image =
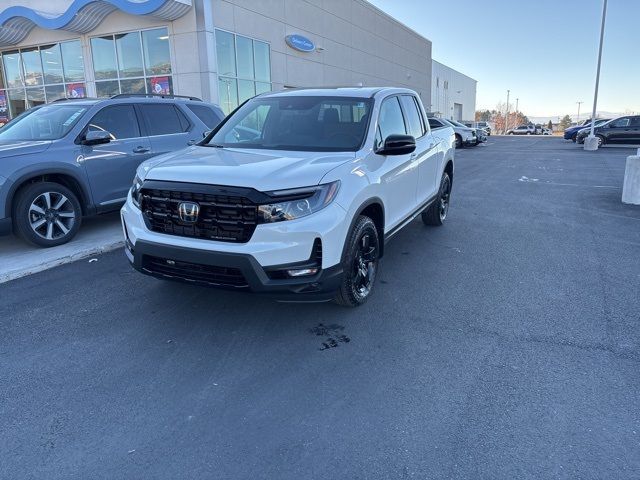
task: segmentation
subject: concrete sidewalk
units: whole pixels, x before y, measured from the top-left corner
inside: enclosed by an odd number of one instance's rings
[[[84,219],[79,232],[75,239],[64,245],[47,249],[39,248],[25,242],[14,236],[0,237],[0,283],[5,282],[37,272],[93,255],[109,251],[119,247],[123,245],[123,235],[118,211],[108,214]]]

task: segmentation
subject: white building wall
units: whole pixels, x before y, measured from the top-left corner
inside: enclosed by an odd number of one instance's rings
[[[432,60],[431,99],[431,104],[430,111],[435,114],[444,118],[460,121],[473,121],[475,117],[477,81],[439,62]],[[459,114],[456,108],[455,104],[462,105],[461,118],[457,118]]]
[[[430,104],[431,58],[431,42],[364,0],[208,0],[213,2],[213,19],[215,27],[269,42],[271,47],[271,64],[273,88],[313,86],[402,86],[417,90],[425,104]],[[316,47],[316,51],[306,53],[294,50],[286,44],[285,37],[290,34],[300,34],[312,40]]]
[[[92,36],[163,26],[168,27],[171,49],[172,72],[175,93],[198,96],[219,103],[214,34],[215,27],[268,42],[271,49],[271,70],[273,89],[307,86],[402,86],[414,89],[419,93],[426,107],[431,103],[431,42],[364,0],[192,0],[194,7],[184,16],[172,22],[144,16],[134,16],[118,11],[111,14],[94,30],[85,36],[70,32],[34,28],[24,41],[10,48],[23,47],[80,38],[84,52],[87,95],[96,95],[89,41]],[[3,0],[0,11],[17,4],[56,16],[67,10],[73,0]],[[293,33],[304,35],[316,44],[316,51],[305,53],[290,48],[285,41],[285,36]]]

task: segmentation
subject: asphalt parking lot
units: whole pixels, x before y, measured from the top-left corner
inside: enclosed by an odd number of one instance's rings
[[[416,220],[389,243],[374,297],[360,309],[348,310],[329,304],[281,304],[259,297],[164,282],[140,275],[129,267],[121,249],[2,284],[0,294],[0,478],[300,479],[305,478],[391,479],[408,478],[503,479],[525,478],[638,479],[640,475],[640,208],[620,203],[625,158],[631,149],[605,149],[587,153],[556,137],[490,137],[487,145],[458,151],[450,216],[445,227],[433,230]]]

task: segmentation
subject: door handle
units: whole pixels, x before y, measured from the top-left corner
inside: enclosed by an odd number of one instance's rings
[[[133,149],[133,153],[146,153],[150,151],[150,148],[141,146],[139,146]]]

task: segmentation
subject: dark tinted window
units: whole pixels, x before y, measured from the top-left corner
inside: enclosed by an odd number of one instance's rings
[[[115,105],[104,108],[95,115],[89,123],[88,131],[107,131],[116,139],[122,139],[140,137],[140,130],[133,105]]]
[[[404,95],[400,97],[406,120],[407,119],[409,134],[417,138],[423,136],[425,132],[423,126],[422,119],[415,100],[413,96],[408,95]]]
[[[180,111],[172,104],[141,104],[140,106],[145,122],[149,136],[182,133],[187,131],[189,127],[188,121]]]
[[[405,134],[407,133],[400,105],[397,97],[393,97],[385,100],[381,105],[378,123],[378,128],[376,136],[377,143],[376,147],[380,145],[390,134]]]
[[[203,105],[187,105],[187,108],[193,112],[207,127],[212,129],[220,123],[222,119],[216,112],[213,108]]]
[[[640,127],[640,117],[631,117],[630,121],[631,119],[630,125],[636,127]]]
[[[429,118],[428,120],[431,128],[432,129],[442,128],[445,125],[437,119],[433,118]]]

